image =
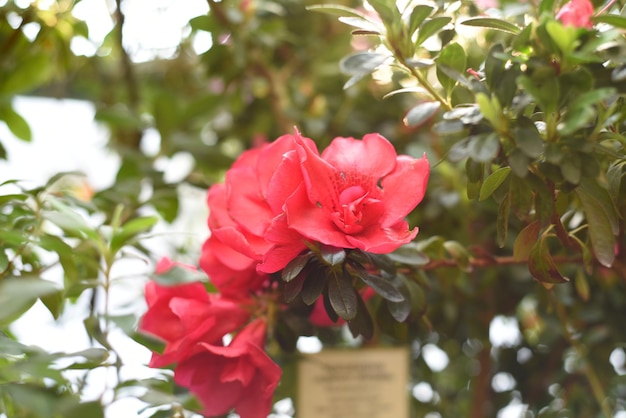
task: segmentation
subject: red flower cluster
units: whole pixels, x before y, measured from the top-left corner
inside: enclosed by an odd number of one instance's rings
[[[593,23],[590,18],[591,18],[594,12],[594,7],[590,0],[572,0],[563,6],[556,15],[556,18],[561,21],[565,25],[574,26],[574,27],[591,29],[593,27]]]
[[[211,187],[208,195],[210,236],[203,246],[200,265],[220,294],[208,294],[202,284],[195,283],[166,287],[150,281],[145,289],[149,308],[139,328],[164,340],[166,345],[163,353],[153,355],[150,365],[154,368],[176,363],[174,379],[177,383],[190,389],[204,405],[203,413],[209,416],[224,414],[234,408],[243,418],[265,417],[271,409],[273,393],[282,373],[264,351],[267,308],[262,306],[262,291],[274,292],[277,286],[271,286],[270,274],[280,271],[310,246],[322,246],[340,249],[356,249],[373,253],[388,253],[411,241],[417,235],[417,228],[411,229],[404,218],[423,199],[429,175],[429,160],[397,155],[393,146],[379,134],[368,134],[362,139],[336,137],[321,155],[314,142],[296,132],[242,154],[226,174],[225,182]],[[309,320],[319,326],[337,325],[324,313],[320,298]],[[156,271],[172,268],[172,262],[164,261]],[[223,340],[226,334],[234,335],[232,342],[224,347]],[[375,293],[370,288],[362,294],[366,300]]]
[[[204,408],[202,414],[209,416],[223,415],[234,409],[244,418],[265,418],[271,409],[273,393],[280,380],[281,370],[264,351],[266,323],[263,319],[256,319],[246,325],[250,318],[250,311],[238,301],[234,301],[219,295],[207,293],[203,284],[197,282],[173,286],[163,286],[151,281],[146,286],[145,292],[148,308],[140,323],[139,329],[165,341],[166,345],[162,354],[154,353],[150,362],[150,367],[161,367],[175,363],[174,378],[176,383],[189,389],[201,402]],[[163,273],[176,264],[164,258],[157,266],[156,273]],[[239,331],[228,346],[223,346],[224,335]]]
[[[267,278],[264,273],[273,273],[282,269],[307,247],[307,243],[318,243],[339,248],[354,248],[373,253],[388,253],[411,241],[417,235],[417,228],[411,230],[404,218],[423,199],[429,175],[429,164],[426,158],[417,159],[397,155],[393,146],[379,134],[367,134],[362,140],[338,137],[320,155],[314,142],[296,132],[296,135],[285,135],[271,143],[244,153],[227,173],[225,184],[213,186],[209,191],[210,223],[211,236],[204,246],[200,265],[222,293],[243,295],[260,289]]]

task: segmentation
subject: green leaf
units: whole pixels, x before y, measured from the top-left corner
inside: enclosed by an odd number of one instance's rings
[[[432,12],[434,8],[430,6],[421,4],[423,5],[416,5],[412,11],[409,20],[409,26],[408,35],[412,36],[417,29]]]
[[[501,167],[496,170],[487,177],[484,181],[481,187],[479,196],[479,200],[485,200],[495,192],[498,188],[508,177],[511,171],[511,167]]]
[[[413,243],[407,244],[400,247],[393,252],[386,255],[393,261],[402,264],[412,266],[417,266],[417,267],[426,265],[430,260],[428,256],[422,252],[417,249]]]
[[[159,218],[155,216],[147,216],[145,217],[139,217],[131,219],[122,225],[119,229],[114,232],[110,243],[110,247],[113,253],[115,253],[121,248],[129,243],[136,236],[149,230],[158,222]]]
[[[604,13],[606,14],[602,14],[594,16],[590,19],[595,23],[605,23],[613,26],[619,29],[626,29],[626,17],[612,14],[608,14]]]
[[[391,0],[368,0],[368,2],[375,10],[380,16],[381,20],[387,24],[392,24],[400,19],[400,14],[395,1]]]
[[[350,276],[343,274],[343,271],[332,271],[328,281],[328,294],[330,302],[337,315],[347,320],[351,320],[355,318],[357,313],[357,296],[351,281]]]
[[[313,257],[313,252],[307,252],[296,257],[286,265],[284,269],[281,272],[281,277],[284,282],[289,282],[298,276]]]
[[[531,158],[538,158],[543,153],[544,143],[535,124],[528,118],[524,117],[520,117],[517,121],[516,126],[513,130],[513,134],[517,147],[527,156]]]
[[[502,20],[493,18],[473,18],[460,22],[464,25],[477,27],[481,27],[498,30],[515,34],[517,34],[522,30],[515,25],[507,21]]]
[[[583,187],[579,187],[574,190],[582,205],[588,224],[589,233],[591,240],[592,248],[598,262],[607,268],[611,267],[615,259],[615,236],[611,227],[611,223],[601,202],[597,200]]]
[[[343,88],[347,89],[355,84],[361,79],[375,70],[387,61],[390,57],[389,55],[385,54],[370,52],[358,52],[345,57],[339,62],[340,70],[344,73],[352,76],[345,84]]]
[[[496,158],[497,155],[500,150],[500,143],[497,134],[493,133],[487,134],[476,135],[471,138],[468,145],[470,155],[475,161],[484,163],[489,162]]]
[[[537,241],[541,227],[538,221],[533,221],[521,230],[515,240],[513,250],[513,256],[516,261],[523,261],[528,259],[532,248]]]
[[[320,245],[320,255],[321,259],[326,265],[331,266],[337,266],[342,264],[345,260],[347,255],[345,250],[341,248],[324,245]]]
[[[339,17],[338,20],[343,23],[348,25],[362,30],[368,32],[365,34],[379,35],[384,32],[384,28],[375,22],[357,17]]]
[[[25,141],[30,142],[32,139],[32,132],[28,123],[23,117],[13,110],[12,106],[7,106],[0,108],[0,120],[4,121],[11,132],[18,138]]]
[[[308,274],[302,286],[301,295],[303,302],[307,305],[311,305],[315,302],[326,286],[327,282],[329,278],[325,271],[315,270]]]
[[[569,26],[564,26],[561,22],[553,21],[546,22],[545,28],[547,32],[563,54],[567,54],[574,50],[577,43],[577,31],[575,27]]]
[[[0,328],[3,328],[31,307],[34,302],[39,298],[59,291],[59,286],[52,282],[34,277],[24,277],[18,278],[14,277],[10,277],[0,281],[0,318]]]
[[[617,236],[620,232],[619,217],[617,208],[607,189],[598,183],[595,179],[591,179],[587,177],[581,179],[579,188],[587,195],[593,198],[593,199],[602,209],[610,223],[612,233]]]
[[[371,339],[374,334],[374,324],[371,315],[367,306],[363,300],[360,295],[357,294],[357,313],[354,319],[348,321],[349,328],[354,338],[361,335],[366,339]]]
[[[405,298],[400,291],[395,287],[392,281],[384,277],[368,273],[368,272],[363,269],[358,269],[357,273],[359,277],[363,282],[376,291],[376,293],[385,299],[394,302],[399,302]]]
[[[292,280],[286,283],[285,284],[283,290],[283,298],[286,303],[291,303],[302,291],[305,280],[309,277],[309,270],[303,270]]]
[[[86,220],[73,209],[61,200],[50,196],[47,201],[54,210],[44,210],[42,213],[44,217],[65,231],[82,236],[88,237],[96,241],[100,241],[100,238],[97,232],[87,224]]]
[[[442,17],[435,17],[431,19],[427,19],[420,27],[418,31],[418,35],[415,44],[417,46],[419,46],[430,37],[434,35],[438,32],[449,23],[450,23],[453,18],[449,17],[440,16]]]
[[[420,127],[437,113],[441,106],[441,102],[434,101],[432,102],[423,102],[412,108],[408,112],[404,118],[403,121],[406,126],[413,127]]]
[[[315,5],[307,6],[306,9],[309,10],[323,13],[335,16],[345,16],[356,17],[364,19],[369,19],[367,15],[355,9],[341,5],[335,4],[323,4],[321,5]]]
[[[445,72],[441,70],[440,66],[448,67],[459,73],[463,73],[466,68],[466,53],[462,46],[457,43],[451,43],[442,49],[436,60],[437,66],[437,70],[436,74],[438,79],[448,94],[449,94],[456,83],[456,80],[448,76]]]
[[[555,284],[568,282],[569,280],[561,275],[556,266],[549,251],[547,240],[547,236],[543,235],[538,242],[535,243],[530,252],[528,262],[528,267],[531,274],[537,281],[544,283],[550,283]]]

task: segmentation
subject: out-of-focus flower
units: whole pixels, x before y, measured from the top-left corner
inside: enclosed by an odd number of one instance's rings
[[[572,0],[563,6],[556,15],[556,18],[561,21],[564,25],[590,29],[594,26],[591,20],[594,10],[593,5],[590,0]]]
[[[150,367],[159,367],[180,361],[194,353],[194,347],[198,341],[221,344],[223,336],[238,329],[248,321],[250,314],[248,310],[236,303],[214,294],[208,294],[203,284],[197,282],[171,286],[165,286],[152,281],[146,283],[145,292],[148,309],[140,321],[139,329],[143,332],[153,335],[164,341],[166,345],[164,352],[160,354],[154,353],[150,363]],[[174,265],[180,265],[163,258],[157,266],[157,272],[163,272],[168,270]]]
[[[202,413],[207,416],[217,416],[226,414],[233,409],[243,418],[266,418],[271,410],[273,393],[279,382],[281,375],[281,369],[267,355],[264,351],[266,324],[263,320],[257,319],[244,328],[227,347],[205,343],[198,343],[199,352],[177,365],[174,378],[177,384],[188,388],[201,402],[204,408]]]

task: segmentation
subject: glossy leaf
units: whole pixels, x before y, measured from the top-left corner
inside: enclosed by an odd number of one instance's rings
[[[491,18],[471,18],[473,19],[468,19],[461,22],[464,25],[478,27],[482,27],[506,32],[514,34],[518,34],[521,30],[515,25],[507,21],[499,19]]]
[[[443,71],[441,67],[447,67],[458,73],[463,73],[466,68],[466,60],[467,60],[465,51],[461,45],[457,43],[451,43],[442,49],[436,60],[437,66],[437,70],[436,74],[438,79],[446,91],[449,93],[456,83],[456,80],[451,77]]]
[[[413,34],[424,21],[433,11],[433,7],[427,5],[421,4],[417,4],[413,9],[410,16],[409,23],[409,27],[408,33],[411,37]]]
[[[441,106],[441,102],[434,101],[432,102],[423,102],[412,108],[408,112],[404,118],[403,121],[406,126],[413,127],[420,127],[429,120],[437,113]]]
[[[491,196],[500,186],[508,177],[511,171],[511,167],[500,167],[488,176],[484,181],[481,187],[479,196],[479,200],[484,200]]]
[[[440,31],[444,27],[451,22],[452,18],[445,16],[441,16],[425,20],[418,30],[418,35],[415,44],[417,46],[419,46],[430,37],[434,35]]]
[[[307,252],[307,253],[299,255],[290,262],[285,267],[281,272],[281,277],[284,282],[289,282],[298,276],[313,257],[313,252]]]
[[[355,338],[361,334],[365,339],[371,339],[374,334],[374,323],[368,308],[361,296],[357,294],[357,313],[354,319],[348,321],[349,328],[353,337]]]
[[[358,304],[356,292],[353,287],[349,276],[342,273],[344,272],[332,272],[328,280],[328,294],[330,302],[337,315],[346,320],[351,320],[356,317]]]

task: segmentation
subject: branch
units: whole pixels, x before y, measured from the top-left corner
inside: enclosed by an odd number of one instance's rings
[[[528,265],[528,259],[519,260],[511,256],[491,256],[487,255],[479,258],[470,258],[468,265],[471,268],[481,268],[494,266],[515,265]],[[440,260],[432,260],[428,263],[420,268],[422,270],[432,270],[440,268],[458,268],[459,266],[457,260],[451,259],[442,259]],[[552,260],[557,264],[575,264],[580,263],[583,261],[581,257],[555,256]]]

